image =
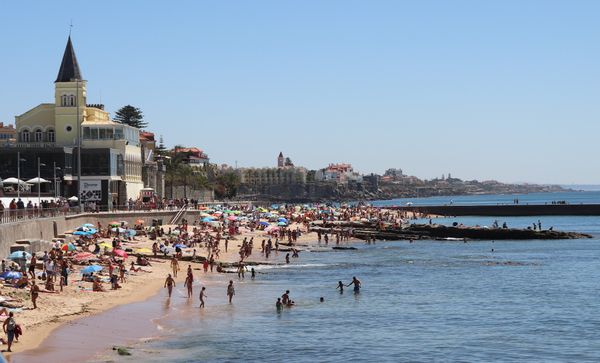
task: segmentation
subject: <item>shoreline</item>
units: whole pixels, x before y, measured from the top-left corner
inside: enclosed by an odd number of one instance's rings
[[[140,275],[130,276],[127,283],[121,284],[123,288],[116,291],[110,291],[100,293],[71,291],[70,293],[52,294],[41,294],[38,303],[40,310],[27,310],[28,313],[43,315],[47,298],[51,298],[60,303],[72,297],[72,306],[67,307],[63,306],[55,313],[47,314],[39,319],[25,319],[17,314],[16,321],[24,326],[24,335],[20,338],[20,342],[13,345],[13,353],[4,353],[8,362],[30,362],[33,357],[40,357],[44,355],[43,349],[45,344],[56,330],[66,328],[70,324],[106,314],[113,309],[125,309],[129,306],[151,300],[160,295],[166,275],[171,272],[169,260],[165,259],[161,263],[152,261],[152,273],[144,273]],[[175,280],[178,287],[183,285],[185,278],[185,270],[188,264],[194,269],[194,274],[204,281],[224,284],[230,277],[237,276],[232,273],[220,273],[216,272],[205,274],[201,272],[202,264],[193,262],[180,261],[181,271]],[[263,232],[244,230],[242,234],[237,236],[235,240],[231,240],[229,250],[218,259],[220,263],[234,263],[238,261],[238,248],[245,237],[257,240],[266,238]],[[282,263],[285,252],[279,252],[279,256],[266,260],[260,253],[260,249],[255,247],[255,252],[246,262],[262,264]],[[316,233],[304,233],[297,241],[298,245],[313,247],[317,245]],[[204,254],[204,248],[198,248],[200,256]],[[23,323],[23,319],[34,322],[29,324]],[[30,304],[28,300],[24,298],[26,306]],[[149,320],[155,320],[157,316],[151,316]],[[78,281],[71,281],[71,285],[75,285]],[[331,242],[330,246],[335,246],[335,242]],[[346,244],[351,242],[346,241],[341,243]]]

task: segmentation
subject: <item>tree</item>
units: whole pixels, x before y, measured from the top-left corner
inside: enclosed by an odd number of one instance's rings
[[[114,121],[141,129],[144,129],[148,124],[143,119],[143,115],[142,110],[138,108],[130,105],[127,105],[120,108],[115,114]]]
[[[166,153],[168,152],[164,144],[163,137],[161,134],[159,141],[160,140],[158,145],[155,148],[155,155],[158,157],[163,157],[168,154]]]

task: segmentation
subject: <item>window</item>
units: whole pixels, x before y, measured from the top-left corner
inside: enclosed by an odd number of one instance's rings
[[[21,133],[21,142],[30,142],[30,134],[29,130],[23,130]]]
[[[91,137],[89,137],[93,140],[97,140],[98,138],[98,128],[93,128],[89,129],[91,130]]]
[[[83,139],[90,139],[91,137],[91,132],[89,127],[84,127],[83,130]]]
[[[106,130],[105,128],[100,128],[99,131],[99,139],[103,140],[107,139]]]
[[[75,106],[75,97],[74,95],[70,95],[70,106]]]
[[[41,129],[36,129],[34,133],[34,141],[37,142],[42,142],[43,140],[43,133]]]
[[[61,98],[61,105],[62,107],[66,107],[67,105],[67,97],[69,96],[65,95],[62,95]]]
[[[55,142],[55,133],[54,129],[49,129],[47,132],[47,141],[52,143]]]

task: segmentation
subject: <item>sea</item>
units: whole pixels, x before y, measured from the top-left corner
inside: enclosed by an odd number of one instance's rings
[[[180,286],[173,299],[167,299],[164,291],[150,300],[160,307],[161,317],[152,321],[153,327],[147,334],[148,338],[129,343],[131,357],[121,357],[112,352],[105,352],[91,361],[144,362],[411,362],[600,362],[600,217],[478,217],[438,218],[434,222],[448,224],[456,222],[472,225],[491,225],[495,219],[512,227],[525,227],[539,220],[543,227],[589,233],[592,239],[545,241],[471,241],[467,243],[452,241],[400,241],[378,242],[374,245],[354,244],[355,250],[302,252],[290,265],[258,266],[256,279],[239,280],[236,275],[230,275],[236,286],[236,295],[231,306],[226,302],[225,285],[208,281],[206,309],[199,309],[197,300],[188,303]],[[517,197],[521,203],[550,203],[557,200],[573,203],[600,203],[600,192],[583,192],[500,196],[481,196],[411,199],[411,203],[460,203],[479,204],[510,203]],[[277,313],[275,302],[287,289],[296,306]],[[341,292],[336,289],[338,281],[349,283],[354,275],[362,282],[362,290],[356,295],[350,287]],[[381,205],[399,205],[407,200],[381,201]]]

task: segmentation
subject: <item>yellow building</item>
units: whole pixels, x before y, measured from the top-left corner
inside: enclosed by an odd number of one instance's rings
[[[55,84],[54,103],[43,103],[16,117],[17,147],[26,148],[63,148],[74,156],[80,135],[82,147],[81,180],[91,187],[102,185],[101,195],[108,196],[101,201],[109,203],[117,199],[120,205],[130,198],[137,199],[140,191],[144,186],[142,179],[142,157],[139,139],[139,129],[112,121],[102,105],[96,104],[87,104],[87,81],[83,79],[70,36],[69,37]],[[73,160],[72,175],[65,175],[64,180],[70,183],[77,180],[76,160]]]

